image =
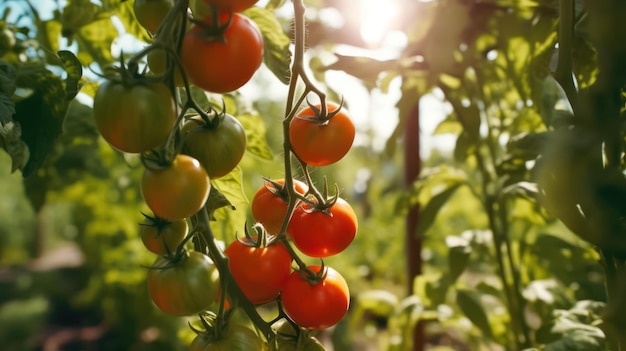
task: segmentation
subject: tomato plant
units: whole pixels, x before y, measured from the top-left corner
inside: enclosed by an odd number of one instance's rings
[[[174,0],[135,0],[133,7],[136,19],[141,25],[151,33],[155,33],[162,22],[168,13],[174,6]]]
[[[188,351],[247,351],[264,350],[264,343],[254,331],[244,326],[235,324],[229,326],[225,333],[221,335],[221,337],[217,339],[209,332],[204,333],[204,332],[198,334],[190,345]]]
[[[186,316],[198,313],[210,307],[216,300],[219,289],[219,274],[213,263],[208,256],[196,251],[190,251],[177,261],[173,261],[163,256],[158,257],[148,272],[147,281],[149,294],[156,306],[164,312],[176,316]]]
[[[278,234],[281,228],[284,219],[287,213],[287,196],[286,189],[283,188],[284,182],[284,178],[271,181],[266,181],[265,184],[258,189],[253,198],[251,205],[251,211],[254,218],[257,222],[262,224],[268,233],[274,234]],[[304,183],[294,179],[293,182],[296,192],[304,195],[308,190],[308,186]],[[276,185],[272,183],[273,181]]]
[[[253,6],[258,0],[203,0],[205,3],[216,6],[220,9],[229,10],[233,12],[240,12],[245,10]]]
[[[192,216],[202,208],[208,197],[211,185],[207,174],[198,161],[190,156],[178,154],[169,166],[161,168],[146,168],[141,179],[141,192],[148,207],[159,217],[170,220],[176,220]]]
[[[140,225],[140,235],[143,243],[148,250],[158,255],[166,255],[175,252],[179,244],[182,242],[186,235],[188,230],[188,223],[183,219],[170,221],[156,217],[145,216],[146,218],[144,222]]]
[[[246,239],[232,241],[224,252],[229,258],[229,266],[233,277],[243,292],[250,301],[255,304],[260,304],[269,302],[273,300],[278,296],[283,284],[290,274],[292,258],[289,253],[279,241],[266,246],[258,245]]]
[[[302,330],[296,331],[292,325],[284,320],[272,326],[275,330],[277,335],[276,340],[276,351],[324,351],[326,350],[322,344],[316,338],[311,335],[310,331]]]
[[[358,226],[357,216],[348,202],[341,198],[337,198],[337,200],[328,210],[328,214],[323,211],[318,210],[305,203],[302,203],[296,207],[288,226],[288,233],[296,247],[305,254],[312,257],[327,257],[340,253],[348,247],[355,237],[357,232]]]
[[[205,123],[199,116],[190,119],[185,122],[182,128],[182,132],[184,140],[184,147],[183,152],[197,159],[207,172],[211,179],[222,177],[230,172],[238,165],[244,154],[246,149],[246,136],[244,128],[236,118],[228,114],[221,114],[215,117],[219,119],[214,126],[212,123]]]
[[[101,134],[106,141],[118,150],[129,153],[140,153],[145,152],[164,144],[168,137],[176,119],[175,105],[168,88],[162,83],[137,82],[127,83],[115,80],[105,80],[99,87],[94,98],[94,104],[93,111],[96,124]]]
[[[216,32],[216,26],[209,17],[205,19],[205,26],[195,25],[186,34],[183,40],[180,55],[180,59],[186,73],[193,84],[209,92],[224,93],[236,90],[248,82],[259,67],[263,58],[263,38],[258,26],[250,19],[242,15],[234,13],[228,25],[219,36]],[[227,23],[228,19],[221,16],[222,23]]]
[[[309,106],[298,112],[296,116],[291,120],[289,131],[289,139],[294,153],[304,162],[312,166],[323,166],[335,163],[344,157],[350,149],[355,137],[355,127],[346,109],[332,102],[327,102],[326,107],[330,117],[328,120],[318,120],[320,108],[320,104],[313,107]]]
[[[316,282],[309,281],[303,277],[304,272],[296,271],[292,272],[285,283],[281,292],[281,299],[285,313],[295,322],[301,327],[313,329],[323,329],[334,325],[340,321],[347,312],[349,306],[350,298],[348,286],[345,280],[337,271],[330,267],[325,267],[326,271],[322,278]],[[308,268],[315,272],[320,272],[322,266],[311,266]]]

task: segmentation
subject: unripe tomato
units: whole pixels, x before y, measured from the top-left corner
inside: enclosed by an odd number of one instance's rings
[[[313,108],[309,106],[300,111],[292,120],[290,124],[289,135],[289,139],[294,153],[304,162],[312,166],[324,166],[332,164],[338,161],[344,157],[350,149],[354,140],[356,131],[353,123],[346,109],[342,108],[338,111],[339,105],[331,102],[327,102],[327,112],[337,111],[337,113],[324,123],[309,120],[306,118],[316,118],[316,112]],[[320,107],[319,103],[316,107],[318,111]]]
[[[151,72],[155,75],[162,75],[166,73],[167,65],[167,52],[164,50],[151,50],[147,55],[147,64]],[[177,65],[174,65],[173,72],[173,77],[174,85],[178,87],[184,86],[184,80],[181,72]]]
[[[257,222],[262,224],[267,232],[271,234],[278,234],[281,228],[284,219],[287,213],[286,190],[281,187],[279,188],[267,180],[264,185],[259,188],[255,194],[251,204],[251,211],[254,218]],[[308,186],[304,183],[294,179],[293,182],[296,192],[304,195],[308,190]],[[272,181],[280,185],[284,185],[284,179],[278,179]]]
[[[245,295],[253,304],[262,304],[272,301],[277,298],[284,283],[290,274],[292,258],[287,250],[281,243],[277,242],[265,247],[257,247],[245,244],[236,239],[224,251],[225,255],[229,257],[229,266],[234,279]]]
[[[245,131],[240,122],[231,115],[225,114],[220,117],[219,125],[214,128],[204,123],[200,117],[194,117],[186,121],[181,129],[184,140],[184,145],[183,152],[197,159],[207,172],[211,179],[219,178],[231,172],[240,162],[245,152],[247,143]]]
[[[158,255],[162,256],[170,253],[174,253],[179,245],[185,239],[188,229],[188,223],[183,219],[170,222],[166,220],[155,218],[149,218],[140,225],[140,234],[143,243],[148,250]]]
[[[293,271],[285,283],[281,293],[281,299],[285,313],[295,322],[300,326],[304,328],[317,329],[322,329],[330,327],[336,324],[344,317],[348,310],[350,301],[349,289],[345,280],[337,271],[330,267],[326,267],[327,271],[325,278],[314,284],[303,278],[298,271]],[[318,272],[321,270],[321,266],[310,266],[311,271]]]
[[[219,274],[215,266],[208,256],[196,251],[191,251],[178,262],[173,262],[166,257],[160,256],[155,262],[148,272],[147,281],[149,295],[158,308],[168,314],[175,316],[186,316],[199,313],[208,308],[215,302],[219,289]]]
[[[254,22],[245,16],[235,13],[232,17],[230,23],[223,33],[223,38],[208,38],[206,32],[201,26],[195,25],[186,34],[183,41],[180,54],[180,59],[187,75],[195,85],[207,91],[217,93],[227,93],[238,89],[249,81],[261,64],[263,57],[263,38],[260,30]],[[210,17],[203,20],[210,26]],[[223,23],[227,22],[227,17],[222,17]]]
[[[174,5],[174,0],[135,0],[133,7],[136,19],[147,30],[152,33],[156,33],[158,28]]]
[[[169,90],[164,84],[158,83],[137,82],[128,84],[119,81],[107,80],[100,85],[94,98],[93,112],[97,127],[104,139],[115,148],[121,151],[129,153],[142,153],[153,149],[165,143],[168,137],[176,119],[175,105]]]
[[[175,158],[170,166],[160,169],[154,169],[146,168],[141,179],[141,192],[146,203],[156,216],[172,221],[190,217],[199,211],[204,205],[209,195],[211,184],[208,176],[198,161],[190,156],[179,154]]]
[[[265,344],[253,330],[241,325],[230,325],[228,329],[221,339],[215,340],[207,334],[201,333],[197,335],[190,345],[188,351],[259,351],[264,350]]]
[[[295,209],[289,224],[287,233],[291,238],[296,247],[303,253],[309,256],[321,258],[331,256],[340,253],[348,247],[357,234],[358,224],[357,216],[351,206],[343,198],[338,198],[336,202],[329,208],[330,214],[319,211],[314,211],[307,203],[302,203]]]

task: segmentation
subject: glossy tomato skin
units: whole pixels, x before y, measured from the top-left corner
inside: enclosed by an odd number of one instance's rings
[[[276,300],[284,283],[289,276],[291,271],[291,265],[292,259],[289,253],[281,243],[277,242],[265,247],[258,247],[247,245],[235,239],[225,250],[224,253],[229,259],[229,266],[233,277],[243,292],[250,301],[255,304],[261,304]],[[246,243],[248,239],[243,239]]]
[[[228,329],[221,339],[217,340],[212,340],[210,336],[201,333],[197,335],[190,345],[188,351],[259,351],[264,350],[264,343],[254,331],[242,325],[230,325]]]
[[[142,153],[155,148],[165,143],[176,118],[175,105],[168,88],[163,83],[149,83],[145,82],[128,84],[122,82],[107,80],[100,85],[94,98],[93,112],[96,124],[103,138],[116,149],[129,153]]]
[[[261,64],[263,57],[263,39],[259,28],[253,21],[242,15],[236,13],[232,15],[231,22],[224,32],[223,39],[208,39],[204,37],[204,31],[201,26],[195,26],[185,34],[180,53],[180,59],[186,73],[193,84],[207,91],[217,93],[227,93],[238,89],[249,81]],[[210,21],[209,17],[204,21]],[[222,22],[226,23],[227,18]]]
[[[197,251],[191,251],[188,256],[183,257],[180,261],[173,263],[168,259],[162,256],[158,258],[148,272],[147,282],[149,295],[158,308],[168,314],[175,316],[186,316],[198,313],[210,307],[216,300],[219,289],[219,273],[209,257]]]
[[[146,203],[156,216],[172,221],[190,217],[199,211],[204,205],[208,197],[211,185],[208,175],[197,160],[187,155],[179,154],[175,158],[170,166],[162,169],[154,169],[146,168],[141,179],[141,192]]]
[[[206,126],[200,117],[194,117],[185,122],[182,128],[182,132],[184,140],[184,145],[183,152],[197,159],[207,172],[211,179],[215,179],[226,175],[236,168],[245,153],[247,141],[245,131],[240,122],[234,117],[228,114],[224,114],[217,127],[213,128]]]
[[[267,180],[264,185],[259,188],[255,194],[251,204],[251,211],[254,218],[257,222],[262,224],[267,232],[271,234],[278,234],[281,228],[283,220],[287,213],[287,204],[284,198],[272,191],[279,191],[275,186]],[[294,179],[293,181],[296,191],[301,194],[305,194],[308,190],[308,186],[304,183]],[[284,185],[284,179],[272,180],[279,185]]]
[[[240,12],[245,10],[253,6],[259,0],[204,0],[205,3],[216,6],[220,9],[227,10],[234,12]]]
[[[297,248],[303,253],[309,256],[321,258],[331,256],[339,253],[346,249],[351,243],[357,234],[358,224],[357,216],[348,202],[339,197],[334,205],[329,208],[330,215],[320,211],[312,211],[309,205],[302,203],[295,209],[288,227],[288,234]]]
[[[135,0],[133,7],[136,19],[143,27],[152,33],[155,33],[169,11],[173,8],[174,0]]]
[[[171,222],[163,220],[163,221],[148,223],[142,223],[140,227],[140,236],[145,247],[150,251],[161,256],[175,252],[178,246],[184,239],[188,230],[188,225],[186,221],[182,219]]]
[[[327,122],[322,124],[302,118],[312,118],[316,116],[314,109],[309,106],[299,112],[292,120],[290,124],[289,137],[294,153],[304,162],[312,166],[325,166],[335,163],[344,157],[350,149],[354,141],[356,130],[347,110],[343,107],[332,117]],[[327,102],[327,112],[337,111],[340,106],[334,103]],[[315,108],[319,109],[321,105],[317,104]]]
[[[289,317],[300,326],[304,328],[317,329],[322,329],[330,327],[336,324],[344,317],[348,310],[350,301],[349,289],[345,280],[337,271],[330,267],[326,267],[327,271],[326,277],[316,284],[312,284],[303,278],[298,271],[293,271],[285,283],[280,295],[284,310]],[[321,266],[310,266],[309,268],[315,272],[320,272]]]

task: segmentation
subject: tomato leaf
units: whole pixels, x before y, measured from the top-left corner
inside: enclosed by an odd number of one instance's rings
[[[264,63],[282,83],[287,84],[290,79],[290,74],[291,52],[290,48],[291,40],[284,32],[280,23],[270,10],[257,7],[252,7],[243,13],[254,21],[258,26],[262,33],[264,42]]]
[[[454,283],[463,272],[464,272],[468,265],[472,251],[472,248],[469,241],[465,240],[447,240],[451,237],[446,238],[446,242],[449,247],[448,256],[448,265],[449,275],[452,283]]]
[[[73,99],[78,93],[80,89],[80,85],[79,82],[82,76],[82,67],[81,63],[75,55],[69,51],[63,50],[58,52],[59,57],[63,63],[63,66],[67,74],[65,81],[66,99],[69,100]]]
[[[12,117],[15,112],[15,105],[11,98],[15,92],[16,86],[15,82],[16,78],[16,72],[13,66],[5,62],[0,62],[0,123],[4,123],[12,121]]]
[[[601,320],[600,314],[604,307],[604,303],[586,300],[582,300],[577,302],[575,306],[568,310],[553,310],[553,320],[547,321],[542,326],[537,332],[537,341],[546,344],[544,350],[554,351],[577,350],[594,351],[605,350],[605,336],[603,331],[596,326]]]
[[[62,80],[42,66],[25,66],[19,73],[17,79],[17,86],[33,90],[33,93],[16,104],[16,113],[13,119],[22,126],[22,139],[30,150],[30,158],[22,170],[23,176],[27,177],[32,174],[43,165],[44,161],[53,148],[53,144],[62,131],[62,126],[69,103],[67,97],[71,95],[66,92]]]
[[[445,205],[450,198],[463,183],[456,183],[432,197],[430,201],[420,210],[420,215],[415,235],[418,237],[423,237],[429,227],[433,224],[436,217],[441,208]]]
[[[118,40],[119,34],[110,18],[103,18],[81,27],[75,35],[79,38],[78,43],[78,58],[84,66],[88,66],[94,62],[98,63],[102,67],[106,66],[115,61],[111,52],[111,48],[114,42]]]
[[[261,117],[257,114],[247,114],[238,115],[237,118],[243,126],[246,132],[247,141],[246,148],[248,152],[264,160],[273,160],[274,157],[272,151],[267,143],[266,136],[266,127]]]
[[[473,324],[481,330],[486,337],[492,338],[493,334],[486,312],[480,302],[480,297],[478,293],[467,290],[457,290],[456,302],[463,313]]]
[[[386,317],[391,316],[399,303],[397,296],[386,290],[368,290],[358,294],[357,303],[357,310],[364,312],[367,311],[377,316]]]

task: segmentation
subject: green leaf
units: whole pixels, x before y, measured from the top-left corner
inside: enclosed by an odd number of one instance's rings
[[[16,90],[16,72],[13,66],[5,62],[0,61],[0,123],[4,123],[12,121],[15,113],[15,105],[11,98]]]
[[[111,48],[114,42],[118,40],[119,34],[110,18],[103,18],[84,26],[75,34],[78,44],[78,51],[77,55],[79,60],[84,66],[88,66],[95,62],[102,67],[108,66],[115,61],[111,52]]]
[[[61,79],[42,66],[35,65],[23,67],[18,74],[17,81],[17,86],[33,90],[32,95],[16,103],[16,112],[14,120],[22,126],[22,140],[27,144],[30,151],[30,156],[28,162],[22,170],[23,176],[28,177],[41,166],[52,149],[55,141],[62,131],[62,125],[69,105],[68,94]]]
[[[477,328],[481,330],[484,335],[489,338],[492,338],[493,334],[486,312],[480,302],[480,295],[475,292],[467,290],[457,290],[456,301],[459,307],[463,313]]]
[[[447,202],[450,198],[463,183],[455,183],[431,198],[429,202],[421,209],[415,235],[418,237],[423,237],[426,232],[434,222],[437,215],[440,210]]]
[[[8,153],[12,161],[11,171],[12,173],[19,169],[23,169],[27,164],[29,157],[29,150],[27,145],[21,140],[21,129],[20,125],[13,122],[8,122],[6,123],[0,123],[0,147]]]
[[[285,4],[286,0],[270,0],[266,7],[269,10],[276,9],[281,7]]]
[[[358,294],[357,300],[357,309],[369,312],[377,316],[384,317],[388,317],[392,315],[399,302],[397,296],[386,290],[368,290]]]
[[[532,202],[536,202],[539,191],[536,183],[525,181],[521,181],[510,185],[506,187],[502,190],[501,195],[508,196],[524,198],[525,199]]]
[[[249,113],[236,116],[243,126],[246,132],[247,142],[246,149],[253,155],[265,160],[273,160],[274,157],[272,151],[267,143],[266,136],[266,128],[261,116]]]
[[[448,267],[451,283],[454,283],[463,272],[464,272],[468,265],[472,251],[471,243],[463,238],[450,236],[446,238],[446,242],[449,248],[448,255]],[[459,239],[457,240],[451,240],[453,239]]]
[[[212,187],[219,191],[228,201],[232,210],[236,210],[236,205],[249,203],[243,190],[242,181],[242,171],[238,167],[226,175],[216,179],[211,179]],[[222,207],[228,206],[222,202]],[[212,207],[213,209],[217,209],[216,207]]]
[[[263,36],[264,44],[264,63],[282,83],[287,84],[290,79],[290,74],[291,52],[290,48],[291,40],[284,32],[280,23],[269,9],[265,9],[257,7],[252,7],[244,12],[246,16],[253,20],[259,27]]]
[[[378,78],[382,72],[395,69],[398,65],[398,61],[394,59],[392,60],[378,60],[371,58],[356,56],[348,56],[335,53],[336,61],[333,63],[324,67],[325,70],[336,70],[343,71],[359,79],[364,83],[366,87],[372,88],[377,86]]]
[[[79,82],[82,76],[82,66],[79,60],[73,53],[69,51],[64,50],[57,53],[62,62],[65,70],[67,74],[65,81],[66,99],[69,100],[73,99],[79,92],[80,88]]]

